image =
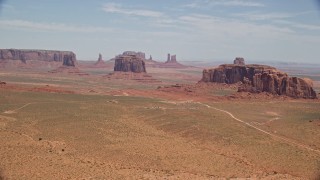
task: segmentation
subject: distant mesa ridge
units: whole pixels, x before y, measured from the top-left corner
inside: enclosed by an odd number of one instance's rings
[[[42,50],[22,49],[0,49],[0,60],[19,60],[24,63],[26,63],[31,60],[45,61],[50,62],[61,62],[63,65],[68,66],[75,66],[76,62],[76,54],[70,51],[66,51],[46,50]]]
[[[312,80],[308,79],[304,79],[296,77],[291,77],[275,68],[270,66],[254,64],[246,65],[244,64],[244,60],[236,58],[234,64],[223,64],[216,68],[203,70],[202,82],[211,82],[231,84],[241,82],[241,84],[238,88],[238,91],[251,92],[253,93],[266,92],[279,95],[285,95],[296,98],[314,99],[318,97],[312,86]]]

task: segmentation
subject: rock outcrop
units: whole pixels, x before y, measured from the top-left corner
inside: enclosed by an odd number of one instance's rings
[[[186,68],[187,66],[181,64],[177,61],[176,56],[177,55],[170,55],[170,53],[168,53],[167,57],[167,61],[164,63],[160,63],[156,65],[155,66],[155,67],[166,68]]]
[[[95,67],[102,68],[107,67],[107,66],[105,62],[102,57],[102,54],[99,54],[99,57],[97,61],[94,65],[93,67]]]
[[[145,57],[145,53],[141,52],[129,51],[125,51],[125,53],[124,51],[122,55],[127,56],[135,56],[143,60],[147,59]]]
[[[177,55],[170,55],[170,54],[169,52],[167,59],[168,60],[164,63],[177,63],[176,56]]]
[[[76,59],[75,54],[65,54],[63,58],[63,65],[66,66],[70,66],[75,67],[76,61]]]
[[[245,65],[245,61],[244,58],[240,57],[236,57],[234,61],[234,64],[239,65]]]
[[[98,62],[99,62],[103,61],[102,56],[102,54],[100,52],[99,55]]]
[[[143,59],[136,55],[120,55],[115,58],[114,72],[115,71],[129,72],[140,73],[145,73],[146,71],[145,63]]]
[[[264,65],[245,65],[225,64],[213,69],[205,69],[203,72],[202,82],[211,82],[224,83],[231,84],[241,82],[238,91],[244,91],[256,93],[261,92],[267,92],[280,95],[285,95],[296,98],[302,98],[313,99],[318,97],[312,86],[312,81],[296,77],[291,77],[273,67]]]
[[[64,64],[64,65],[68,65],[75,66],[76,56],[73,52],[69,51],[63,51],[43,50],[34,50],[14,49],[0,49],[0,61],[3,60],[19,60],[23,62],[24,63],[26,63],[31,60],[45,61],[50,62],[60,62]]]

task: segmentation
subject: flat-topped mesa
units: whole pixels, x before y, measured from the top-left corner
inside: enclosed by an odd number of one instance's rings
[[[234,61],[234,64],[239,65],[245,65],[245,61],[244,58],[240,57],[236,57]]]
[[[19,60],[25,63],[26,63],[31,60],[45,61],[50,62],[60,62],[64,64],[65,58],[66,55],[71,57],[72,55],[72,59],[75,63],[76,59],[76,55],[73,52],[69,51],[65,51],[45,50],[36,50],[16,49],[0,49],[0,60]],[[71,63],[66,63],[69,64]]]
[[[137,57],[142,59],[143,60],[147,59],[145,57],[145,53],[141,52],[129,51],[125,51],[125,53],[124,51],[122,55],[127,56],[137,56]]]
[[[207,69],[203,70],[202,82],[212,82],[232,84],[238,82],[242,82],[238,89],[239,92],[243,91],[256,93],[263,92],[268,92],[274,94],[281,95],[285,95],[296,98],[301,98],[314,99],[318,97],[312,86],[312,81],[296,77],[291,77],[273,67],[264,65],[255,65],[257,64],[247,65],[223,64],[216,68],[212,69]]]
[[[115,58],[115,60],[114,71],[127,72],[141,73],[145,73],[146,71],[145,63],[143,59],[136,55],[120,55]]]

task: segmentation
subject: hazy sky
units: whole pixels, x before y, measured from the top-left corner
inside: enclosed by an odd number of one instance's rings
[[[314,0],[169,0],[61,0],[9,0],[1,2],[0,19],[0,48],[48,49],[69,50],[76,52],[78,59],[96,60],[100,51],[105,59],[109,59],[126,50],[142,51],[152,55],[154,59],[166,60],[166,53],[177,54],[177,60],[206,60],[211,61],[232,60],[237,56],[241,56],[248,60],[272,60],[319,63],[320,57],[320,3]]]

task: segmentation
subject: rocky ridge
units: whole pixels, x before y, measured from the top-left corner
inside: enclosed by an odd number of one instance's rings
[[[15,49],[0,49],[0,61],[15,60],[19,60],[24,63],[28,64],[28,61],[34,60],[38,61],[55,62],[60,62],[67,66],[75,66],[76,62],[76,56],[73,52],[69,51],[65,51],[45,50],[35,50]]]
[[[308,79],[304,79],[296,77],[291,77],[275,68],[270,66],[253,64],[249,65],[227,64],[223,64],[216,68],[212,69],[207,69],[203,70],[203,76],[201,82],[211,82],[231,84],[241,82],[241,83],[238,89],[239,92],[253,92],[251,93],[268,92],[273,94],[282,95],[286,95],[290,97],[297,98],[316,99],[317,95],[312,86],[312,81]]]

